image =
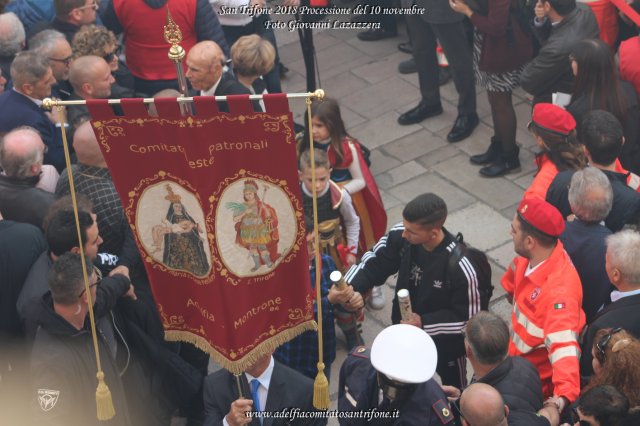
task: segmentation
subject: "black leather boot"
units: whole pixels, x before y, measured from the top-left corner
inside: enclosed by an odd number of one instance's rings
[[[491,139],[490,145],[485,153],[481,154],[474,155],[470,157],[470,162],[477,165],[482,165],[489,164],[497,160],[501,152],[502,152],[501,143],[494,135]]]
[[[501,153],[497,161],[490,165],[480,169],[480,174],[486,177],[498,177],[511,172],[519,172],[521,165],[518,157],[519,149],[517,146],[514,152],[508,153]]]

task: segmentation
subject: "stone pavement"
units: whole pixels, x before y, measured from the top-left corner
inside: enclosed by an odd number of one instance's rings
[[[454,144],[448,143],[445,138],[456,117],[457,94],[452,81],[440,88],[444,114],[410,126],[401,126],[396,122],[399,115],[417,104],[420,99],[417,74],[402,75],[397,72],[398,63],[411,57],[397,50],[397,44],[406,40],[405,29],[401,24],[399,37],[373,42],[362,42],[356,36],[358,30],[313,30],[320,77],[318,87],[324,89],[327,96],[337,99],[341,105],[342,115],[349,132],[372,151],[371,168],[379,187],[387,211],[389,227],[400,221],[403,205],[420,193],[433,192],[443,197],[449,207],[449,216],[445,226],[453,232],[462,232],[469,243],[487,253],[492,264],[495,289],[490,308],[509,320],[510,306],[506,301],[499,280],[514,255],[509,231],[512,218],[525,190],[533,180],[535,142],[526,129],[531,110],[525,93],[519,89],[515,91],[513,99],[518,119],[517,141],[521,148],[522,171],[502,178],[488,179],[479,176],[478,167],[469,163],[469,156],[485,151],[493,134],[490,109],[484,89],[477,88],[477,110],[481,123],[467,140]],[[281,29],[276,31],[281,61],[290,69],[283,82],[283,92],[306,92],[305,70],[297,33]],[[386,308],[378,311],[367,308],[363,334],[369,345],[379,331],[390,324],[390,303],[394,292],[392,279],[383,287],[387,302]],[[334,406],[337,394],[339,368],[347,354],[342,334],[338,331],[338,351],[331,375],[331,395]],[[297,122],[303,123],[304,101],[290,101]],[[281,16],[273,16],[274,20],[287,21]]]

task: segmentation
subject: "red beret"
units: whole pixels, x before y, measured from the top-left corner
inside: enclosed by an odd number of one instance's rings
[[[559,237],[565,228],[565,223],[561,214],[554,206],[543,200],[536,198],[528,198],[522,200],[518,207],[517,213],[520,219],[524,221],[545,235],[552,237]]]
[[[548,103],[537,103],[533,109],[532,120],[537,126],[560,134],[567,135],[576,128],[576,124],[575,120],[571,114],[562,108],[556,105]]]

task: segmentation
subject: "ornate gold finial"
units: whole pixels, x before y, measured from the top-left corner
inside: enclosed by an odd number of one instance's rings
[[[179,44],[182,40],[182,33],[179,27],[175,22],[172,17],[170,13],[169,7],[167,5],[167,11],[166,24],[164,27],[164,37],[166,42],[172,45],[168,53],[169,59],[173,61],[181,61],[186,56],[186,52],[184,50]]]
[[[47,110],[48,111],[52,110],[53,107],[57,105],[57,101],[52,98],[48,98],[48,97],[43,99],[42,104],[43,109]]]
[[[312,94],[315,98],[317,100],[321,101],[324,99],[325,95],[325,93],[323,89],[316,89]]]

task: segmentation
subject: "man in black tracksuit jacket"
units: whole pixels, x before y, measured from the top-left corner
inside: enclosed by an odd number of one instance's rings
[[[407,289],[410,294],[413,316],[409,321],[401,321],[397,297],[393,299],[392,320],[394,324],[402,322],[420,327],[432,337],[438,350],[437,372],[445,384],[458,387],[466,385],[466,364],[464,342],[462,332],[467,321],[481,309],[487,310],[489,295],[480,290],[477,271],[466,256],[461,257],[453,274],[448,276],[448,263],[450,254],[458,242],[443,226],[447,215],[447,207],[443,200],[435,194],[428,193],[420,195],[408,203],[403,210],[403,224],[396,225],[374,246],[373,250],[364,255],[360,264],[354,266],[346,273],[346,281],[362,294],[375,286],[382,285],[390,275],[398,274],[396,290]]]

